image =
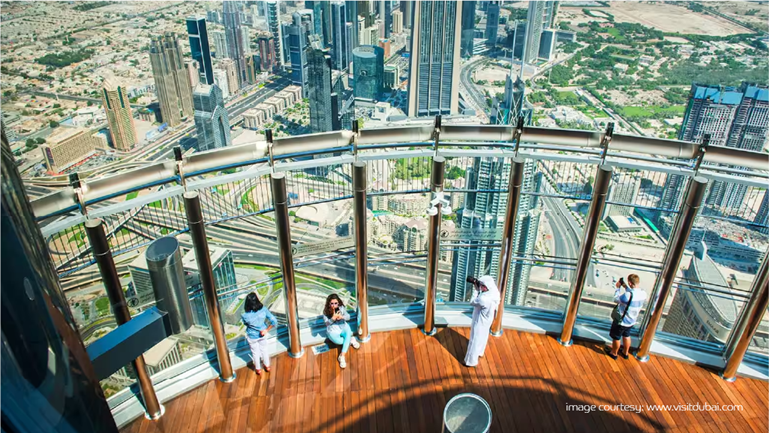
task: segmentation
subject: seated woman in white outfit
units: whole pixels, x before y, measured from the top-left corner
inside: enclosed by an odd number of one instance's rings
[[[334,343],[343,347],[338,359],[341,368],[346,368],[346,362],[345,355],[350,345],[357,349],[361,346],[353,337],[353,333],[347,321],[350,317],[341,299],[336,294],[332,294],[327,297],[324,309],[323,316],[327,329],[327,337]]]

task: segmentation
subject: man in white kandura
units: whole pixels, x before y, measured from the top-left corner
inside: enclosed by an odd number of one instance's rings
[[[470,302],[473,307],[473,313],[470,336],[466,356],[464,361],[466,366],[471,367],[477,366],[478,362],[478,358],[483,356],[488,340],[491,325],[500,302],[500,293],[493,278],[487,275],[477,280],[468,278],[468,282],[473,282],[474,289],[473,293],[473,297]]]

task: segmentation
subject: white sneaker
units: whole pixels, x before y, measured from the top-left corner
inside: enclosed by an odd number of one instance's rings
[[[353,348],[358,349],[360,348],[360,343],[356,340],[358,339],[352,338],[351,340],[351,344]]]
[[[346,368],[346,362],[345,357],[344,355],[340,355],[338,358],[339,364],[342,369]]]

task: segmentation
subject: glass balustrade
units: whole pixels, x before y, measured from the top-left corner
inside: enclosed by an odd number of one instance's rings
[[[749,296],[752,281],[769,244],[768,227],[760,214],[767,205],[765,178],[742,170],[737,177],[714,166],[706,166],[712,180],[683,257],[658,330],[661,339],[686,344],[708,352],[721,353]],[[506,305],[563,313],[570,290],[591,199],[597,159],[567,150],[529,148],[524,165],[524,182],[515,226]],[[226,339],[233,350],[246,331],[240,321],[245,296],[252,291],[285,324],[283,279],[278,252],[268,163],[261,161],[249,166],[211,170],[185,179],[187,188],[199,191]],[[579,309],[579,320],[609,327],[615,281],[633,272],[641,276],[642,286],[651,294],[662,268],[665,250],[687,183],[676,161],[624,159],[617,153],[613,177]],[[352,171],[348,149],[338,151],[303,155],[277,161],[274,169],[286,172],[294,266],[300,319],[311,319],[320,315],[328,293],[339,293],[352,311],[357,304]],[[416,143],[387,149],[386,145],[362,147],[358,156],[367,162],[367,206],[369,304],[375,313],[378,305],[410,304],[424,300],[430,177],[433,150]],[[184,333],[170,337],[144,354],[154,380],[165,380],[175,364],[190,366],[209,361],[200,355],[213,350],[213,340],[187,224],[181,183],[173,182],[106,199],[88,207],[89,216],[102,218],[131,311],[134,315],[155,304],[154,295],[142,256],[153,239],[174,235],[183,247],[187,288],[195,325]],[[441,218],[437,302],[467,302],[466,275],[498,275],[512,154],[493,143],[473,146],[453,142],[445,166],[444,198],[449,209]],[[78,211],[40,220],[50,251],[86,345],[110,331],[115,325]],[[101,382],[113,406],[128,398],[121,391],[133,383],[130,365]],[[762,323],[750,346],[754,356],[769,354],[766,321]],[[651,307],[646,304],[639,318],[640,324]],[[471,148],[478,155],[461,154]]]

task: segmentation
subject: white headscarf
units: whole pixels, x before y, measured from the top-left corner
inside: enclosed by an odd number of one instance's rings
[[[501,298],[499,290],[492,276],[487,275],[479,278],[480,283],[488,288],[488,292],[483,296],[487,296],[493,301],[495,305],[499,304]]]

